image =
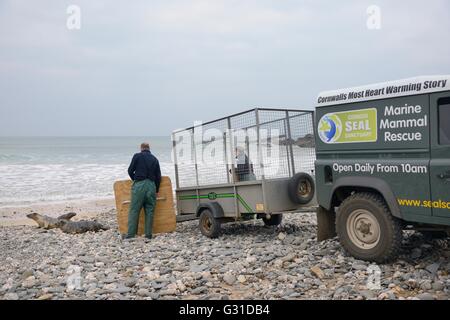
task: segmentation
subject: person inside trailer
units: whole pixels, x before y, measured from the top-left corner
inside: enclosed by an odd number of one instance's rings
[[[253,170],[253,165],[250,160],[243,147],[237,146],[235,152],[236,152],[235,161],[235,168],[236,180],[239,181],[251,181],[256,180],[256,177]]]

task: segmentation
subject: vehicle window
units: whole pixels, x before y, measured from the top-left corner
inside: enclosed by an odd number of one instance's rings
[[[439,116],[439,144],[444,145],[450,145],[450,98],[446,98],[439,101],[439,106],[438,110]]]

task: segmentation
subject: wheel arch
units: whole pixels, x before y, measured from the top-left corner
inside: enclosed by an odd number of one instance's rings
[[[383,179],[372,177],[355,177],[346,177],[338,178],[332,189],[330,198],[328,202],[324,207],[329,210],[340,205],[344,199],[354,192],[370,192],[378,194],[383,198],[394,217],[402,218],[402,214],[395,196],[391,188]]]
[[[212,213],[215,219],[216,218],[223,218],[224,216],[224,212],[222,206],[217,202],[204,202],[206,203],[201,203],[197,206],[196,215],[198,217],[200,216],[201,212],[205,210],[205,209],[209,209]]]

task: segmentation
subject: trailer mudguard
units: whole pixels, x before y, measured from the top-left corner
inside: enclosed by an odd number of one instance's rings
[[[218,202],[209,202],[205,203],[200,203],[197,208],[196,213],[197,217],[199,217],[201,213],[204,209],[209,209],[212,213],[215,218],[222,218],[224,217],[224,213],[223,209]]]

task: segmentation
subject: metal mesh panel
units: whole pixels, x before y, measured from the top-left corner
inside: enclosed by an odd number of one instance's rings
[[[228,123],[226,119],[223,120],[215,121],[202,126],[202,138],[196,139],[195,144],[197,155],[197,164],[199,185],[206,185],[228,183],[229,175],[227,168],[227,160],[226,155],[230,148],[225,145],[226,142],[225,135]]]
[[[295,172],[304,172],[312,174],[314,171],[314,162],[316,158],[313,124],[313,113],[297,112],[293,112],[289,112],[290,119],[289,123],[290,123],[291,138],[293,153]]]
[[[199,126],[173,133],[174,145],[174,154],[177,167],[176,175],[179,187],[190,187],[234,182],[230,172],[232,167],[236,167],[236,148],[244,152],[248,162],[252,164],[252,173],[257,180],[264,178],[287,178],[298,172],[304,172],[313,173],[315,156],[313,122],[313,112],[266,109],[258,109],[235,115]]]
[[[245,129],[256,125],[256,114],[255,110],[252,110],[247,112],[233,116],[230,117],[230,121],[231,129],[236,130],[241,129]]]
[[[250,111],[230,117],[230,121],[232,141],[233,151],[232,149],[231,159],[233,159],[232,165],[235,165],[235,152],[236,148],[243,148],[253,169],[253,173],[258,181],[262,178],[262,169],[258,162],[257,137],[257,119],[255,109]]]
[[[266,124],[279,120],[285,120],[287,115],[285,110],[269,110],[262,109],[258,110],[258,115],[260,124]]]
[[[290,155],[288,146],[282,143],[287,137],[288,132],[287,123],[287,114],[285,111],[261,110],[258,112],[260,125],[259,125],[261,148],[261,157],[264,169],[265,178],[285,178],[290,176],[291,168],[289,159]]]
[[[174,133],[173,138],[175,147],[174,152],[175,161],[177,166],[177,171],[178,187],[189,187],[197,185],[196,179],[195,156],[193,152],[193,130],[191,129]]]

